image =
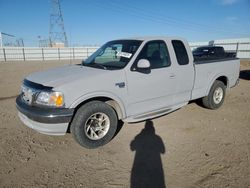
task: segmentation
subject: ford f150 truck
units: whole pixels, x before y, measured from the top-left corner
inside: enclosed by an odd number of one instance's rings
[[[82,146],[89,148],[95,148],[103,145],[109,142],[113,137],[117,130],[119,120],[126,122],[136,122],[157,117],[171,112],[184,106],[191,100],[202,98],[203,105],[207,108],[212,109],[217,109],[222,105],[226,94],[226,90],[236,85],[238,81],[240,64],[239,59],[235,58],[195,61],[187,41],[181,38],[173,37],[149,37],[145,38],[140,38],[116,40],[108,42],[101,47],[81,64],[77,65],[69,65],[31,74],[25,78],[21,87],[21,94],[17,97],[16,102],[19,117],[24,124],[44,134],[57,135],[64,135],[69,129],[75,140]]]

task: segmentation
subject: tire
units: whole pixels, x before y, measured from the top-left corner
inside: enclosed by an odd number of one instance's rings
[[[202,98],[202,102],[204,106],[205,107],[209,109],[210,109],[214,110],[219,108],[223,103],[225,98],[226,92],[226,87],[222,81],[216,80],[212,86],[209,92],[208,96]]]
[[[100,101],[92,101],[85,104],[78,109],[75,115],[71,124],[70,130],[73,135],[74,139],[82,146],[86,148],[93,149],[104,145],[108,143],[112,139],[115,134],[117,129],[118,119],[116,113],[112,107],[105,103]]]

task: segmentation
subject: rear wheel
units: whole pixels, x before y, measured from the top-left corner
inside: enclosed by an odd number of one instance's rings
[[[74,118],[71,124],[71,132],[75,140],[82,146],[88,148],[96,148],[104,145],[108,143],[112,139],[116,132],[118,122],[116,113],[112,107],[105,103],[100,101],[92,101],[87,103],[79,108],[76,113]]]
[[[217,109],[223,104],[226,92],[226,87],[222,81],[216,80],[212,86],[207,97],[202,98],[202,102],[205,107],[211,109]]]

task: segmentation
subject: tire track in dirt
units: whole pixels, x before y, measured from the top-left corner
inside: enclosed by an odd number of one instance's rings
[[[2,101],[12,99],[17,97],[19,95],[15,95],[15,96],[1,97],[0,96],[0,101]]]

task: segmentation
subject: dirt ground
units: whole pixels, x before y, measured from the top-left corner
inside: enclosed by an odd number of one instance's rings
[[[38,133],[28,128],[18,119],[15,104],[15,98],[18,94],[22,79],[28,74],[35,71],[42,70],[68,63],[69,62],[12,62],[4,63],[0,62],[0,187],[108,187],[112,188],[121,187],[139,187],[140,183],[149,182],[150,187],[164,186],[172,188],[193,187],[237,187],[241,188],[250,187],[250,61],[241,62],[240,84],[228,92],[223,106],[218,110],[212,111],[201,107],[193,102],[179,110],[175,112],[148,122],[150,129],[144,129],[145,122],[133,124],[124,124],[118,135],[106,146],[92,150],[82,148],[75,142],[70,134],[63,136],[49,136]]]

